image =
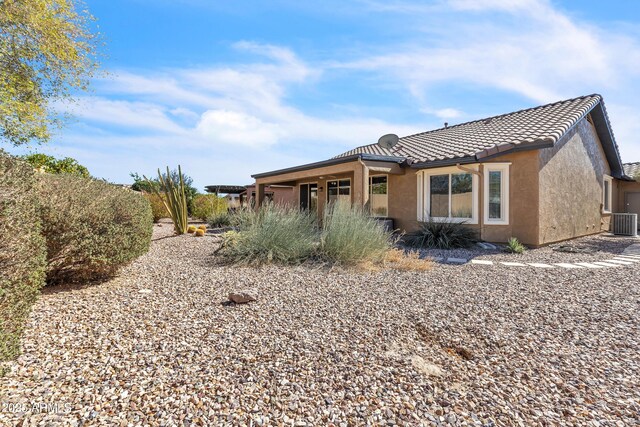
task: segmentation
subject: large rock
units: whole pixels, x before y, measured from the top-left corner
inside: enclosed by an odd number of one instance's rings
[[[412,365],[416,369],[426,375],[432,377],[438,377],[443,376],[444,372],[441,368],[436,365],[427,362],[421,357],[417,355],[413,355],[410,359]]]
[[[243,304],[251,302],[256,301],[256,296],[252,291],[244,290],[243,291],[231,292],[228,297],[230,301],[239,304]]]

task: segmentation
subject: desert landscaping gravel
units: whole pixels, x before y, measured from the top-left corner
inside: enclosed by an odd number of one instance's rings
[[[358,425],[446,425],[509,426],[558,425],[627,426],[640,424],[640,264],[603,269],[545,269],[439,264],[427,272],[361,271],[322,267],[242,267],[222,265],[213,253],[220,239],[217,235],[172,237],[169,224],[156,227],[151,251],[121,272],[118,278],[95,286],[49,288],[34,308],[23,342],[23,353],[0,381],[0,425],[208,426],[227,425],[345,426]],[[249,289],[258,300],[247,304],[226,304],[229,292]],[[620,253],[631,241],[609,237],[612,252]],[[528,252],[527,261],[536,261],[536,251]],[[540,250],[540,259],[550,256],[548,248]],[[492,255],[512,260],[517,256]],[[562,263],[573,254],[562,254]]]

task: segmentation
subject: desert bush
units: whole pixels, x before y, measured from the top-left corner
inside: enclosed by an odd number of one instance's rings
[[[330,261],[348,264],[353,264],[367,260],[376,261],[381,261],[391,246],[391,233],[385,230],[384,226],[377,220],[368,216],[361,208],[352,207],[350,203],[338,203],[326,207],[324,214],[320,248],[322,256]]]
[[[414,247],[444,249],[468,248],[478,241],[476,232],[463,224],[451,221],[436,221],[430,220],[420,224],[419,230],[406,236],[405,239],[406,243]]]
[[[45,263],[45,244],[40,232],[40,225],[37,213],[37,201],[33,190],[34,184],[34,174],[31,166],[8,155],[0,150],[0,328],[0,363],[12,359],[19,353],[19,342],[24,323],[44,283]]]
[[[227,212],[228,206],[227,200],[214,194],[199,194],[194,197],[193,202],[193,206],[191,215],[196,218],[206,221],[215,215],[219,215]]]
[[[207,219],[209,224],[212,228],[220,228],[227,227],[231,226],[232,219],[230,214],[226,211],[225,212],[215,213]]]
[[[317,246],[317,236],[315,216],[307,212],[296,209],[267,204],[252,214],[245,212],[241,231],[233,234],[233,238],[226,239],[220,251],[228,261],[236,263],[271,263],[294,264],[302,262],[312,255]]]
[[[260,221],[262,213],[261,209],[256,210],[250,207],[243,207],[232,212],[229,217],[231,226],[235,227],[240,230],[245,230],[249,228],[253,225]]]
[[[506,246],[505,249],[507,252],[518,254],[522,254],[526,250],[525,246],[521,243],[520,243],[518,239],[514,237],[511,237],[508,241]]]
[[[157,194],[151,193],[144,193],[144,196],[150,204],[153,220],[155,224],[161,219],[166,218],[170,218],[169,212],[167,211],[166,207],[163,202],[162,196]]]
[[[99,280],[111,277],[119,268],[147,251],[150,244],[152,228],[152,212],[149,202],[139,193],[112,185],[106,182],[65,175],[42,174],[38,178],[37,190],[41,206],[40,215],[47,248],[47,285],[62,282]]]

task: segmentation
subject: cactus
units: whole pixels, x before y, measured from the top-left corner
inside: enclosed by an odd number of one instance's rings
[[[190,234],[195,232],[196,231],[196,227],[193,225],[189,225],[187,229],[187,233],[191,233]]]
[[[198,228],[195,232],[195,236],[197,237],[201,237],[204,236],[205,232],[205,230]]]
[[[207,227],[207,226],[203,224],[199,226],[198,225],[198,229],[200,229],[206,231]]]
[[[163,202],[173,222],[176,234],[184,234],[188,228],[187,202],[183,177],[179,164],[178,169],[179,182],[174,182],[168,167],[166,177],[161,174],[160,169],[158,169],[158,173],[160,189],[150,181],[148,178],[144,177],[147,181],[155,193],[160,197],[160,190],[164,192]]]

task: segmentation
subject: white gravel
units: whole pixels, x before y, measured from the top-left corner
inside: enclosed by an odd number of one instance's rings
[[[166,425],[479,425],[566,425],[627,426],[640,424],[640,265],[603,269],[548,270],[466,265],[437,265],[431,272],[358,272],[297,267],[240,268],[218,265],[212,253],[219,237],[168,237],[170,226],[156,227],[152,251],[124,270],[119,278],[93,287],[49,289],[35,307],[25,335],[23,354],[0,382],[0,425]],[[243,305],[222,305],[230,291],[246,289],[254,291],[259,301]]]

